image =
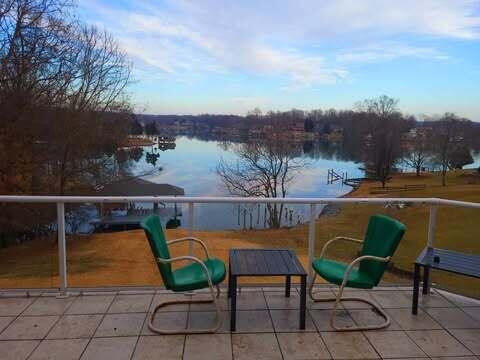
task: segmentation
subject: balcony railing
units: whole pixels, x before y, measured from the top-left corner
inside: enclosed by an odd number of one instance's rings
[[[65,204],[92,203],[130,203],[135,202],[146,203],[184,204],[188,205],[187,224],[188,235],[193,235],[194,227],[194,214],[195,204],[286,204],[309,205],[308,236],[307,240],[308,252],[308,264],[312,262],[315,250],[316,228],[315,224],[317,211],[317,206],[333,204],[375,204],[379,205],[394,204],[415,204],[429,207],[428,233],[426,246],[433,247],[435,236],[437,206],[448,206],[465,208],[480,209],[480,203],[468,202],[435,198],[278,198],[238,197],[175,197],[171,196],[121,197],[75,196],[0,196],[0,203],[35,203],[56,204],[57,211],[58,253],[58,261],[59,281],[57,290],[64,294],[70,290],[67,281],[67,261],[65,219]],[[189,253],[193,254],[193,245],[189,244]],[[309,278],[312,274],[312,269],[309,267]],[[77,290],[79,288],[71,288]]]

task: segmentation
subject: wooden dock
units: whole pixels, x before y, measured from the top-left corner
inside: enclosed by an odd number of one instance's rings
[[[346,172],[340,172],[342,173],[337,172],[333,169],[328,169],[327,176],[327,185],[333,184],[334,183],[338,181],[340,181],[342,185],[345,185],[353,187],[358,187],[363,180],[365,180],[365,178],[348,178],[348,173]]]

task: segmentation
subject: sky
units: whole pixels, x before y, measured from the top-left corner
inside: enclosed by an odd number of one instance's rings
[[[111,32],[133,64],[131,84],[129,90],[136,111],[151,114],[190,114],[213,113],[244,114],[257,107],[263,111],[296,109],[350,109],[360,100],[385,94],[399,100],[399,107],[403,112],[419,116],[453,112],[480,122],[480,0],[264,0],[79,0],[78,13],[82,20]]]

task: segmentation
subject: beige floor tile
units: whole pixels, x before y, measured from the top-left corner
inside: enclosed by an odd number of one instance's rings
[[[110,313],[114,313],[147,312],[151,304],[153,298],[153,294],[140,294],[136,295],[117,295],[113,301],[108,311]]]
[[[462,308],[462,310],[475,320],[480,322],[480,307],[464,307],[466,308]]]
[[[64,315],[55,325],[52,329],[47,336],[47,339],[57,339],[80,338],[88,338],[92,336],[102,319],[104,315],[94,314],[89,315]]]
[[[396,358],[419,357],[426,356],[424,352],[402,331],[378,331],[370,332],[366,331],[364,334],[380,355],[383,358]]]
[[[137,341],[137,337],[116,337],[112,338],[93,338],[88,345],[81,358],[81,360],[100,360],[104,359],[117,360],[129,360],[131,357]]]
[[[123,314],[107,314],[103,319],[100,325],[96,331],[94,337],[132,336],[139,335],[146,317],[147,313],[125,313]]]
[[[379,306],[379,305],[367,291],[354,291],[348,290],[343,293],[342,297],[356,297],[370,301]],[[344,308],[347,309],[370,309],[373,307],[372,306],[364,302],[360,301],[342,301],[341,303]]]
[[[480,322],[474,319],[458,308],[429,308],[425,311],[431,316],[439,323],[444,327],[449,329],[462,328],[480,328]]]
[[[285,287],[283,286],[268,286],[260,288],[265,292],[281,292],[285,293]],[[297,291],[296,287],[292,285],[291,290],[292,294]]]
[[[300,309],[300,297],[298,293],[292,291],[290,297],[285,297],[284,292],[264,292],[267,303],[269,309]]]
[[[330,322],[331,310],[310,310],[310,314],[313,319],[316,326],[319,331],[333,331],[334,329],[330,326]],[[340,310],[336,312],[336,317],[335,324],[339,327],[350,327],[355,325],[354,321],[346,310]]]
[[[29,360],[74,360],[78,360],[88,343],[89,339],[63,339],[61,340],[46,340],[42,341],[29,358]]]
[[[450,331],[450,333],[473,353],[480,356],[480,329],[455,329]]]
[[[424,311],[422,309],[418,309],[418,314],[414,316],[411,312],[411,309],[387,309],[386,311],[395,322],[399,325],[401,329],[406,330],[422,330],[441,329],[441,326],[429,315]]]
[[[470,351],[447,332],[444,330],[417,330],[415,331],[407,331],[408,336],[429,356],[456,356],[473,355]]]
[[[334,305],[335,294],[334,292],[330,290],[331,291],[318,291],[314,292],[314,298],[321,299],[331,299],[331,301],[317,302],[312,301],[309,295],[307,295],[307,307],[310,309],[320,310],[325,309],[332,309]],[[338,309],[344,309],[343,303],[339,303]]]
[[[118,295],[153,295],[157,292],[156,291],[155,289],[147,290],[136,290],[132,289],[134,290],[122,290],[118,292]]]
[[[241,293],[237,294],[237,310],[258,310],[267,309],[267,305],[262,291],[255,292],[250,292],[246,291],[246,293],[243,289]]]
[[[70,306],[74,300],[74,298],[67,298],[45,297],[39,297],[26,309],[22,315],[37,315],[35,316],[44,315],[62,315],[66,310]]]
[[[439,307],[454,307],[455,305],[440,294],[439,293],[434,291],[429,294],[425,295],[423,295],[420,291],[419,298],[419,306],[424,308]],[[413,293],[410,291],[411,292],[406,292],[407,296],[413,297]]]
[[[5,360],[25,360],[32,352],[35,348],[41,341],[25,340],[20,341],[0,341],[0,359]]]
[[[25,310],[36,298],[18,298],[12,297],[14,298],[0,298],[0,316],[17,316]]]
[[[141,336],[138,341],[132,360],[181,360],[184,346],[185,335],[166,335],[164,336]]]
[[[260,360],[271,360],[282,359],[282,355],[276,338],[275,334],[232,334],[232,341],[233,355],[235,360],[249,360],[253,359]]]
[[[188,312],[158,312],[155,317],[153,324],[155,327],[163,330],[167,330],[186,329]],[[150,313],[147,314],[148,317],[145,321],[142,331],[142,335],[159,335],[153,332],[148,328],[148,324],[150,319]]]
[[[358,326],[362,326],[379,325],[384,323],[385,319],[380,315],[372,309],[356,309],[354,310],[352,309],[347,311],[351,317]],[[391,319],[391,323],[387,328],[381,329],[381,331],[390,330],[401,330],[400,326],[396,323],[394,319]]]
[[[449,291],[439,290],[435,290],[451,302],[458,306],[465,307],[480,307],[480,301],[479,299],[475,299],[460,295],[448,292]]]
[[[271,319],[268,310],[246,310],[242,311],[236,311],[236,332],[240,333],[253,332],[274,332],[273,327]]]
[[[201,334],[197,335],[187,335],[184,350],[183,360],[201,360],[205,359],[214,360],[225,360],[232,359],[232,351],[231,338],[230,334]]]
[[[0,333],[16,318],[13,316],[9,316],[11,317],[0,317]]]
[[[188,327],[190,329],[196,329],[194,330],[212,328],[216,326],[217,318],[217,313],[214,311],[199,311],[193,312],[189,312]],[[226,333],[230,332],[230,312],[226,311],[222,311],[221,314],[223,318],[222,324],[218,332],[221,333]]]
[[[478,360],[479,358],[475,356],[463,356],[461,357],[435,357],[429,358],[432,360]],[[410,358],[409,360],[411,360]]]
[[[304,359],[330,359],[331,357],[323,341],[318,333],[282,333],[277,335],[278,340],[283,356],[285,360]]]
[[[170,301],[186,301],[191,299],[191,296],[180,293],[175,294],[175,293],[170,292],[168,293],[164,293],[156,294],[154,297],[150,307],[149,312],[152,312],[156,306],[162,303]],[[162,307],[157,311],[159,312],[182,311],[188,311],[190,305],[186,304],[173,304],[171,305],[167,305]]]
[[[78,296],[69,308],[67,309],[66,314],[101,314],[105,313],[113,300],[115,296],[111,295],[93,295],[89,296]]]
[[[377,359],[379,356],[363,334],[360,332],[321,332],[321,335],[329,351],[334,359]]]
[[[315,285],[313,288],[314,293],[316,292],[320,292],[325,291],[323,292],[328,292],[332,293],[332,291],[334,291],[338,290],[338,286],[334,285],[327,285],[327,283],[322,284],[324,285]]]
[[[18,340],[37,339],[41,339],[45,337],[45,336],[59,318],[58,316],[32,316],[24,317],[22,316],[13,321],[0,335],[0,340]]]
[[[316,328],[310,315],[307,310],[305,324],[306,322],[305,330],[300,330],[299,325],[299,317],[300,315],[299,310],[270,310],[271,317],[273,321],[275,332],[297,332],[301,331],[312,332],[316,332]]]
[[[214,311],[216,308],[215,304],[213,302],[209,303],[194,303],[190,304],[190,311]],[[229,308],[229,302],[227,298],[226,293],[221,293],[220,297],[217,299],[217,303],[222,311],[227,311]],[[196,294],[192,296],[192,300],[212,300],[211,294],[199,293],[201,294]]]
[[[402,291],[375,291],[370,293],[374,300],[383,308],[410,308],[412,301],[412,296],[408,292]]]

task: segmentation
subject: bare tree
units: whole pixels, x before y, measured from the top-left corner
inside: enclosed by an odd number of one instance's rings
[[[97,156],[91,157],[85,156],[88,152],[102,145],[107,145],[115,139],[118,132],[119,122],[111,127],[105,127],[108,123],[106,118],[110,112],[128,114],[130,109],[124,90],[129,82],[130,72],[130,64],[126,61],[126,56],[109,34],[90,26],[78,26],[73,35],[76,40],[73,55],[70,77],[65,95],[64,117],[69,121],[62,121],[55,127],[52,142],[55,148],[55,153],[61,155],[56,160],[53,167],[58,182],[58,193],[63,194],[68,181],[82,174],[95,172],[106,168],[111,159],[103,156]],[[125,128],[123,132],[127,132],[127,124],[122,124]]]
[[[375,178],[382,182],[382,187],[385,187],[387,181],[390,177],[392,169],[395,163],[401,157],[401,134],[403,133],[405,125],[401,113],[399,113],[397,108],[398,100],[397,100],[384,95],[377,98],[369,99],[357,104],[357,108],[368,116],[370,123],[370,139],[366,145],[367,149],[366,154],[367,167],[372,168]]]
[[[446,175],[448,170],[455,167],[456,159],[460,150],[465,147],[463,136],[462,126],[465,120],[458,117],[452,113],[447,113],[439,120],[438,120],[434,127],[434,132],[435,134],[433,142],[434,154],[434,160],[440,167],[442,178],[442,186],[446,186]],[[468,149],[468,155],[470,152]]]
[[[302,168],[308,165],[303,159],[294,157],[289,153],[286,144],[269,142],[263,143],[256,142],[245,144],[235,145],[234,151],[237,155],[238,159],[235,163],[227,162],[222,158],[217,167],[217,173],[228,190],[231,194],[252,197],[267,197],[269,198],[286,197],[289,185]],[[267,204],[269,218],[268,222],[270,227],[277,228],[281,226],[281,221],[284,208],[284,204]]]
[[[424,131],[418,131],[423,128],[417,128],[417,131],[415,138],[411,140],[411,142],[407,143],[402,160],[403,163],[409,167],[415,169],[416,175],[418,177],[424,167],[432,156],[431,136]]]

